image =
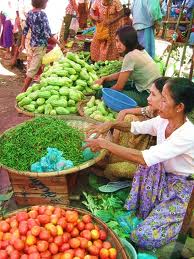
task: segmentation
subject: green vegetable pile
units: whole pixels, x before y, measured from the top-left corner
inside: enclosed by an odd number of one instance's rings
[[[96,94],[94,93],[103,87],[93,83],[98,78],[95,72],[92,67],[82,60],[75,54],[70,52],[66,54],[66,58],[61,59],[59,62],[55,62],[53,66],[46,66],[42,75],[40,83],[28,88],[26,92],[19,94],[16,98],[19,107],[23,110],[39,114],[54,115],[65,115],[75,113],[77,112],[77,103],[84,98],[84,94]]]
[[[120,71],[122,66],[122,61],[114,60],[115,61],[110,61],[106,60],[108,61],[99,61],[94,64],[94,69],[95,69],[98,76],[101,77],[116,73]]]
[[[85,115],[90,117],[94,119],[102,122],[109,121],[114,121],[116,118],[117,113],[109,108],[106,107],[103,101],[94,98],[96,97],[92,96],[90,100],[89,100],[84,108],[84,113]]]
[[[47,148],[49,147],[56,148],[63,152],[63,157],[68,160],[70,160],[76,165],[81,164],[84,160],[81,148],[84,137],[84,134],[78,130],[69,126],[62,120],[49,117],[39,117],[18,126],[10,130],[6,133],[0,138],[0,164],[4,165],[11,168],[22,171],[29,171],[31,165],[40,159],[47,154]]]
[[[86,200],[82,202],[85,205],[88,210],[92,212],[92,214],[100,218],[107,224],[109,228],[110,228],[121,238],[126,238],[129,236],[125,231],[119,224],[117,220],[117,218],[121,215],[127,211],[124,208],[124,204],[129,192],[128,190],[126,191],[120,191],[115,194],[106,194],[102,193],[94,195],[84,192],[83,193],[84,196]]]
[[[180,68],[182,56],[184,48],[182,47],[175,47],[172,51],[170,56],[167,68],[165,72],[165,76],[174,77],[178,76]],[[180,76],[188,78],[189,74],[191,58],[192,58],[192,48],[191,48],[188,46],[185,53],[185,59],[184,57],[183,65],[181,69]],[[161,74],[162,73],[163,73],[168,56],[168,52],[165,52],[163,56],[160,58],[156,57],[155,60],[156,64],[159,66]]]
[[[88,62],[90,59],[90,52],[86,51],[79,51],[81,52],[77,52],[77,56],[78,55],[80,59],[85,60],[85,62]]]

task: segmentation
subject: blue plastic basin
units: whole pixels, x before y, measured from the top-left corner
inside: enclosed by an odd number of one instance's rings
[[[103,88],[102,91],[102,95],[104,103],[110,108],[115,111],[120,111],[124,109],[127,109],[132,108],[137,106],[137,105],[136,101],[124,94],[118,91],[108,88]]]

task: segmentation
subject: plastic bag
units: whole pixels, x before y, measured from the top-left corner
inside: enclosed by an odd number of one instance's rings
[[[72,30],[77,34],[79,27],[79,23],[77,18],[75,17],[73,17],[71,21],[70,28],[68,29]]]
[[[31,172],[48,172],[66,170],[64,169],[72,168],[74,165],[72,161],[68,160],[67,160],[63,157],[62,156],[63,153],[56,148],[47,148],[47,152],[46,156],[42,157],[39,161],[31,165]]]
[[[43,56],[42,63],[42,64],[47,65],[45,64],[49,64],[55,61],[57,61],[63,57],[64,57],[63,53],[59,47],[57,46]]]

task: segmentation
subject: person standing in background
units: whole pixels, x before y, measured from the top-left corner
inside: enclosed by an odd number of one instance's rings
[[[58,40],[54,38],[51,32],[51,31],[46,13],[42,10],[46,8],[46,7],[48,0],[32,0],[32,3],[33,9],[28,12],[26,22],[25,29],[24,27],[21,44],[19,51],[22,51],[25,47],[25,41],[26,35],[27,35],[30,28],[31,32],[31,36],[30,43],[31,48],[29,52],[28,53],[27,59],[29,60],[29,63],[23,89],[22,90],[23,92],[26,91],[41,66],[42,62],[42,58],[46,52],[47,47],[48,43],[48,40],[51,40],[60,46],[60,44]]]
[[[73,17],[77,15],[78,17],[78,9],[77,4],[75,0],[69,0],[69,2],[66,8],[66,16],[64,18],[65,25],[64,34],[64,41],[66,42],[68,38],[69,34],[69,31],[71,23]]]
[[[0,22],[2,29],[1,27],[0,42],[0,46],[6,49],[6,53],[5,54],[4,59],[10,59],[11,57],[11,48],[13,45],[13,39],[14,41],[13,34],[13,30],[16,16],[15,5],[15,1],[7,1],[7,0],[2,3],[1,2],[0,11]]]
[[[139,43],[143,46],[152,58],[156,57],[155,56],[155,43],[154,30],[159,31],[160,26],[160,22],[162,18],[162,14],[159,0],[133,0],[132,5],[133,26],[136,30],[137,31]]]
[[[87,0],[78,0],[78,10],[79,16],[78,18],[79,26],[82,30],[83,29],[87,27],[88,11],[88,4]]]
[[[92,61],[96,61],[115,60],[119,58],[119,53],[117,49],[116,44],[115,38],[116,36],[116,32],[123,24],[123,20],[124,14],[123,7],[120,1],[121,0],[95,0],[91,7],[90,16],[92,20],[96,22],[96,28],[100,25],[101,26],[106,27],[104,28],[108,30],[108,35],[106,39],[102,39],[98,34],[96,29],[96,33],[95,33],[92,41],[90,50],[91,52],[91,57]]]

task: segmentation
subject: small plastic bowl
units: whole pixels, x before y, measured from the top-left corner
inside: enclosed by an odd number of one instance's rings
[[[108,88],[103,88],[102,90],[102,94],[103,100],[107,107],[108,107],[115,111],[119,111],[118,112],[122,110],[136,107],[137,105],[136,101],[124,94],[118,91]]]

